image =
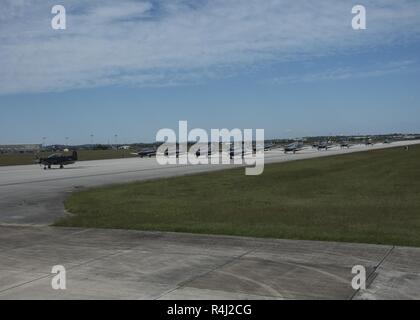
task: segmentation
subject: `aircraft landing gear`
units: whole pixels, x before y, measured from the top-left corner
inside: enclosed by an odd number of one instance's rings
[[[60,165],[60,169],[63,169],[65,167],[62,165]]]

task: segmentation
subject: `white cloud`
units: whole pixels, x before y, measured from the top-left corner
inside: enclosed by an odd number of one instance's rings
[[[379,63],[363,68],[347,67],[343,67],[325,70],[321,72],[314,72],[288,76],[282,76],[274,78],[270,82],[274,84],[303,83],[334,80],[345,80],[350,79],[378,77],[386,75],[390,75],[403,72],[418,72],[417,62],[413,60],[404,60],[402,61],[394,61],[383,64],[384,63]]]
[[[42,0],[3,0],[0,10],[0,93],[9,93],[55,91],[109,85],[133,85],[137,86],[166,85],[202,80],[211,77],[223,77],[247,68],[277,62],[297,61],[314,56],[325,56],[384,45],[394,45],[418,40],[420,28],[420,2],[407,0],[399,1],[386,0],[378,1],[369,0],[363,1],[368,10],[368,30],[359,32],[351,30],[351,2],[346,1],[326,0],[318,2],[298,0],[168,0],[164,1],[104,0],[67,0],[60,2],[67,8],[67,31],[52,31],[50,25],[50,11],[55,2]]]

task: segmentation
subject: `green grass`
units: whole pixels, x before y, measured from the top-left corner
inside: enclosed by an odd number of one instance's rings
[[[278,238],[338,241],[420,246],[420,147],[413,147],[408,151],[398,148],[365,152],[339,156],[268,165],[262,176],[244,176],[244,169],[227,170],[213,173],[90,189],[70,195],[64,205],[73,215],[59,221],[55,225],[64,226],[135,229],[217,234]]]
[[[78,153],[79,161],[93,160],[114,159],[132,157],[134,156],[130,154],[133,151],[125,150],[79,150]],[[36,160],[37,155],[27,153],[23,154],[17,153],[11,154],[0,154],[0,166],[23,165],[34,164]],[[47,153],[43,152],[37,156],[42,157],[46,157],[54,152]],[[68,154],[71,155],[70,151]]]

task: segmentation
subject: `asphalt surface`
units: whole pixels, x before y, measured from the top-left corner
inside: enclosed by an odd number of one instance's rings
[[[222,169],[230,166],[159,166],[154,159],[122,159],[80,162],[65,169],[43,170],[38,166],[0,167],[0,299],[420,299],[420,248],[413,248],[359,244],[305,241],[256,239],[250,238],[134,231],[66,228],[57,228],[46,226],[66,214],[62,202],[69,192],[83,188],[107,184],[175,176]],[[370,147],[356,146],[348,150],[336,148],[319,152],[310,148],[293,155],[276,150],[266,152],[266,163],[287,161],[376,149],[402,146],[420,142],[412,141]],[[368,285],[367,290],[355,291],[351,286],[351,268],[356,265],[362,265],[367,269]],[[67,290],[53,290],[51,284],[53,276],[51,270],[54,265],[64,265],[67,273]]]
[[[235,165],[174,165],[162,166],[158,164],[154,158],[131,158],[125,159],[90,161],[78,162],[63,169],[44,170],[38,165],[0,167],[0,224],[37,225],[48,225],[66,215],[62,202],[69,193],[82,188],[109,184],[177,176],[228,168]],[[395,147],[420,143],[420,141],[411,141],[409,142],[397,142],[390,144],[378,144],[374,146],[357,145],[349,149],[332,148],[326,151],[320,151],[310,148],[300,151],[296,154],[285,154],[280,150],[273,150],[265,153],[265,163],[282,162],[363,151],[384,148]]]
[[[0,226],[0,299],[248,299],[420,299],[420,248],[411,248],[358,244],[309,241],[271,240],[236,237],[116,230],[39,227]],[[369,287],[363,291],[355,291],[350,284],[354,275],[350,272],[355,264],[366,267]],[[54,265],[62,265],[66,271],[66,290],[53,290],[51,283],[54,276],[51,272]]]

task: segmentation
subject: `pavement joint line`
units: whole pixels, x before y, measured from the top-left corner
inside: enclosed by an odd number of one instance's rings
[[[113,256],[123,253],[124,253],[125,250],[117,250],[117,252],[115,252],[97,257],[71,266],[71,267],[66,268],[66,273],[68,270],[72,270],[74,269],[93,262]],[[47,274],[47,275],[18,284],[11,287],[0,290],[0,294],[10,290],[12,290],[31,283],[51,277],[55,276],[51,274]]]
[[[5,293],[7,291],[9,291],[20,287],[40,280],[46,279],[53,276],[54,275],[48,274],[41,277],[36,278],[22,283],[20,283],[11,287],[0,290],[0,294]]]
[[[107,254],[82,262],[78,264],[73,265],[70,267],[65,269],[68,270],[72,270],[79,267],[90,264],[90,263],[98,261],[104,259],[121,254],[130,249],[125,250],[119,249],[112,253]]]
[[[379,269],[385,261],[390,255],[395,248],[395,245],[393,245],[388,251],[383,258],[375,267],[375,271]]]
[[[17,247],[9,248],[4,250],[0,250],[3,253],[19,249],[28,248],[35,246],[48,244],[52,242],[51,241],[47,239],[42,239],[38,242],[34,244],[15,246]],[[0,224],[0,227],[4,226],[7,227],[13,227],[18,229],[23,228],[21,229],[26,229],[37,228],[45,230],[58,228],[60,227],[53,227],[46,225],[39,225],[35,226],[29,225],[15,225],[9,226]],[[95,229],[91,229],[87,228],[88,229],[78,230],[77,229],[67,234],[57,236],[58,239],[65,239],[73,236],[76,234],[85,233],[91,231]],[[127,250],[131,249],[131,247],[130,246]]]
[[[59,239],[65,239],[71,237],[78,234],[87,233],[94,231],[95,229],[88,228],[82,229],[71,230],[71,228],[65,228],[68,230],[73,232],[70,232],[70,233],[58,236]],[[33,246],[32,244],[30,245],[24,245],[11,248],[5,250],[0,252],[7,252],[13,250],[24,248],[29,248]],[[45,239],[44,239],[33,245],[40,245],[49,244],[51,240]],[[58,227],[56,227],[44,226],[42,225],[39,227],[45,229],[43,230],[52,229],[50,230],[56,229],[58,230],[62,228]],[[134,250],[138,245],[134,245],[132,246],[128,246],[123,249],[121,248],[115,250]],[[23,228],[29,228],[29,229],[33,226],[26,226]],[[97,248],[93,246],[89,246],[85,245],[85,247],[88,247]],[[12,226],[15,227],[21,227],[21,225],[17,226]]]
[[[256,247],[245,252],[244,253],[230,259],[229,259],[223,263],[199,275],[193,277],[180,283],[180,284],[176,285],[176,287],[167,291],[160,295],[156,298],[153,300],[158,300],[167,295],[177,290],[187,286],[187,284],[192,282],[197,279],[205,276],[213,272],[230,264],[253,252],[258,249]]]
[[[377,272],[385,261],[390,255],[395,248],[395,245],[392,245],[388,251],[387,249],[387,251],[383,257],[377,264],[377,265],[373,267],[373,269],[369,274],[366,279],[366,288],[367,290],[372,283],[377,276],[378,275]],[[354,300],[355,296],[361,291],[360,288],[354,291],[349,300]]]

